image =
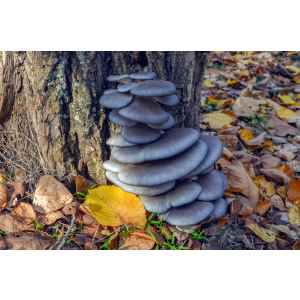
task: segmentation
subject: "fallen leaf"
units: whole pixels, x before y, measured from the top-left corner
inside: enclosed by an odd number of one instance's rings
[[[5,245],[5,249],[16,250],[45,250],[49,248],[54,242],[52,238],[43,234],[35,232],[27,232],[29,233],[24,233],[20,235],[14,235],[10,234],[3,238]]]
[[[233,122],[236,120],[231,116],[227,114],[222,112],[217,111],[215,112],[208,113],[203,115],[203,122],[208,123],[210,128],[213,129],[221,129],[226,126],[228,126]]]
[[[271,224],[268,226],[271,230],[276,231],[282,233],[283,233],[291,239],[295,240],[299,238],[299,236],[296,231],[290,229],[289,226],[285,225],[279,225]]]
[[[229,187],[228,191],[236,192],[240,193],[249,198],[249,202],[252,208],[256,206],[259,199],[259,191],[257,187],[248,173],[244,167],[243,164],[238,161],[235,161],[230,165],[225,168],[224,169],[225,174],[227,175]]]
[[[34,195],[33,202],[35,208],[38,212],[47,214],[48,213],[58,210],[62,208],[73,201],[73,196],[66,187],[52,176],[46,175],[40,178],[37,185]]]
[[[295,250],[300,250],[300,240],[298,240],[293,244],[292,249]]]
[[[297,114],[293,111],[289,109],[284,107],[280,107],[276,112],[277,116],[281,119],[283,120],[290,121],[295,120],[293,119],[297,118]]]
[[[7,213],[4,213],[0,215],[0,229],[6,233],[18,233],[18,232],[31,230],[33,229],[33,225],[22,222],[13,217],[12,215]]]
[[[258,236],[259,238],[268,243],[271,243],[275,241],[276,239],[276,233],[273,231],[269,229],[264,228],[260,226],[253,221],[248,221],[247,219],[246,226],[248,228]]]
[[[155,243],[155,240],[149,235],[143,232],[133,232],[127,237],[124,243],[120,249],[127,250],[150,250],[154,247]]]
[[[282,171],[275,168],[271,168],[267,169],[263,168],[259,170],[262,174],[278,183],[282,184],[287,184],[290,180],[289,176],[288,176],[283,172]]]
[[[286,211],[286,208],[284,202],[280,196],[276,194],[272,196],[270,200],[271,200],[271,205],[278,209],[278,210],[282,211]]]
[[[0,182],[0,211],[2,211],[5,207],[6,209],[6,207],[8,203],[8,191],[6,185],[4,183]]]
[[[46,225],[50,225],[54,224],[57,220],[64,218],[64,216],[61,211],[55,211],[41,216],[40,221],[42,223]]]
[[[77,204],[76,202],[72,202],[68,204],[62,208],[62,213],[67,216],[74,215],[76,212],[77,208]]]
[[[12,216],[13,216],[28,224],[32,223],[35,219],[36,221],[36,214],[31,204],[24,202],[20,202],[17,206],[13,208],[12,212]]]
[[[84,205],[89,210],[91,214],[97,221],[100,224],[108,226],[118,226],[124,224],[130,224],[136,226],[140,228],[144,228],[146,223],[146,215],[143,204],[138,197],[131,193],[123,191],[121,188],[111,185],[102,185],[88,191]]]
[[[271,129],[269,129],[270,133],[281,137],[284,137],[288,135],[295,135],[299,134],[299,130],[298,129],[279,119],[276,116],[272,115],[268,120],[267,126]]]
[[[239,130],[239,135],[243,142],[247,144],[250,141],[254,138],[253,132],[249,129],[245,128],[243,128]]]
[[[266,212],[270,209],[271,205],[271,204],[270,200],[266,199],[260,199],[255,209],[255,212],[260,215],[262,216],[266,214]]]
[[[288,184],[287,190],[287,194],[288,200],[292,202],[298,206],[299,208],[300,206],[300,180],[298,179],[292,179]]]
[[[285,94],[287,95],[280,95],[278,96],[281,101],[281,103],[286,104],[284,105],[292,106],[297,105],[297,102],[293,100],[293,97],[289,94]]]
[[[25,179],[26,175],[25,171],[19,168],[18,167],[15,171],[15,179],[12,184],[13,189],[13,193],[11,197],[12,200],[14,200],[20,197],[20,198],[24,197],[25,191]]]
[[[275,193],[275,188],[273,183],[269,181],[263,176],[258,176],[256,177],[255,177],[254,181],[258,187],[260,191],[263,196],[270,197],[274,195]]]
[[[256,100],[250,97],[248,97],[240,96],[235,102],[232,108],[236,115],[242,117],[250,117],[256,114],[260,110],[260,106],[265,103],[263,100]]]
[[[300,208],[297,206],[293,205],[290,209],[289,207],[288,214],[288,218],[289,222],[291,225],[295,225],[300,226]]]
[[[78,176],[74,176],[74,179],[76,192],[86,192],[88,188],[88,183],[85,177],[84,177],[80,175],[76,175]]]

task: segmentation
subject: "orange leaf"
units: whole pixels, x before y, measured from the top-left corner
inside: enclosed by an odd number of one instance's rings
[[[243,143],[244,141],[247,145],[247,142],[251,141],[254,137],[252,131],[246,128],[244,128],[240,130],[239,131],[240,138],[242,139]]]
[[[142,232],[135,232],[131,233],[125,241],[126,242],[122,245],[121,249],[132,250],[150,250],[154,247],[155,243],[155,240],[150,236],[149,235]]]
[[[266,199],[260,199],[255,209],[255,212],[260,215],[262,216],[270,209],[271,205],[271,204],[270,200]]]
[[[300,180],[298,179],[293,179],[288,183],[287,194],[288,200],[294,203],[298,206],[300,207]]]

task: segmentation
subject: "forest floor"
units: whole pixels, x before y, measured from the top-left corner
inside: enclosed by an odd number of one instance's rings
[[[28,191],[26,184],[22,179],[22,171],[17,169],[14,180],[7,180],[5,172],[0,173],[0,249],[103,249],[168,249],[172,250],[197,249],[300,249],[300,160],[300,52],[210,52],[204,80],[201,103],[202,111],[201,127],[206,130],[215,132],[225,145],[224,153],[217,165],[227,176],[230,183],[225,195],[230,204],[227,215],[219,220],[184,229],[168,225],[152,214],[145,215],[138,202],[131,211],[120,204],[112,189],[98,189],[99,194],[104,200],[101,214],[94,214],[83,203],[86,197],[89,181],[80,176],[72,177],[67,184],[68,189],[53,178],[47,178],[39,182],[35,192],[36,198],[33,202],[33,191]],[[113,226],[100,225],[91,215],[104,219]],[[133,221],[136,226],[122,225],[126,220]],[[108,206],[104,201],[107,197],[110,201]],[[130,197],[126,201],[139,201]],[[44,209],[38,209],[37,204]]]

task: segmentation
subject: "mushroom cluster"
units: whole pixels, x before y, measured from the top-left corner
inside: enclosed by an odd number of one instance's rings
[[[112,75],[107,78],[108,81],[116,84],[116,88],[106,90],[100,99],[100,104],[106,108],[111,109],[109,113],[109,121],[121,126],[120,133],[107,139],[107,143],[111,148],[111,159],[103,163],[107,179],[114,184],[129,192],[139,195],[147,211],[157,213],[167,222],[173,225],[181,226],[194,225],[206,219],[214,220],[223,216],[226,212],[228,204],[223,195],[227,185],[227,180],[223,173],[213,168],[215,163],[220,157],[223,150],[222,145],[218,137],[211,135],[205,135],[201,132],[192,128],[176,127],[176,122],[172,115],[164,110],[162,106],[176,106],[180,101],[176,93],[176,87],[171,81],[159,80],[154,72],[144,71],[136,73],[121,75]]]

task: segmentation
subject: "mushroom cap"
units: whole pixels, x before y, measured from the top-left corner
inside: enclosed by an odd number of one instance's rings
[[[199,138],[200,134],[196,129],[190,128],[174,128],[169,130],[164,134],[157,140],[149,144],[142,145],[138,145],[133,147],[123,148],[117,148],[113,149],[112,154],[112,158],[119,161],[123,163],[132,163],[134,164],[139,163],[172,157],[184,151],[189,148],[196,143]]]
[[[129,167],[131,165],[121,163],[115,160],[110,159],[103,162],[103,166],[105,170],[110,171],[116,173],[117,173],[124,169]]]
[[[215,170],[213,170],[213,171],[206,175],[200,176],[198,180],[199,183],[202,187],[202,191],[199,196],[197,200],[208,201],[213,201],[222,197],[225,189],[224,188],[224,177],[222,172]]]
[[[169,211],[162,215],[162,218],[171,225],[182,226],[194,225],[199,223],[208,217],[213,212],[214,206],[212,203],[199,201],[196,201],[180,207],[175,208],[171,208]]]
[[[124,93],[128,92],[134,87],[139,84],[135,82],[127,82],[129,83],[120,84],[118,85],[117,90],[122,93]]]
[[[214,209],[211,215],[211,219],[214,220],[218,219],[222,217],[226,214],[228,207],[228,203],[226,199],[222,198],[221,198],[217,200],[216,201],[214,204]]]
[[[138,195],[153,196],[154,196],[167,192],[167,191],[172,189],[175,185],[175,181],[168,182],[160,185],[149,187],[138,186],[128,185],[122,182],[118,179],[117,173],[112,172],[110,171],[106,171],[106,176],[110,182],[111,181],[114,184],[120,187],[124,190]]]
[[[105,94],[100,97],[100,104],[105,107],[108,108],[112,109],[115,108],[122,108],[130,104],[133,98],[133,96],[132,95],[116,92],[115,93],[111,93]]]
[[[121,134],[125,140],[131,143],[137,144],[141,144],[150,143],[156,140],[161,136],[163,132],[162,131],[150,128],[142,124],[137,124],[136,126],[130,127],[124,127],[122,130]]]
[[[149,71],[142,71],[140,72],[129,74],[129,78],[131,79],[138,80],[148,80],[155,79],[157,76],[155,72]]]
[[[182,153],[171,158],[156,161],[152,162],[144,163],[138,165],[134,165],[128,169],[122,171],[117,175],[122,182],[133,185],[152,186],[179,179],[187,174],[197,166],[205,156],[207,152],[207,146],[202,140],[198,140],[195,144],[186,151]]]
[[[179,104],[180,100],[180,98],[175,94],[171,95],[170,95],[159,97],[157,97],[154,99],[164,105],[169,106],[174,106],[178,104]]]
[[[208,147],[208,152],[206,157],[205,158],[191,173],[186,176],[188,177],[192,177],[204,173],[202,172],[206,173],[209,168],[213,166],[216,161],[221,157],[223,150],[223,146],[219,138],[215,136],[201,135],[200,139],[206,143]]]
[[[162,80],[147,80],[149,81],[142,82],[131,90],[131,92],[133,95],[145,97],[149,97],[164,96],[171,95],[176,93],[176,86],[171,82],[166,81]]]
[[[192,182],[185,182],[178,185],[172,190],[160,195],[156,196],[142,196],[140,197],[147,211],[158,213],[164,213],[170,209],[170,208],[175,207],[181,206],[192,202],[196,199],[202,190],[201,186],[198,183],[190,181]]]
[[[175,126],[176,125],[176,121],[175,120],[171,114],[169,114],[169,116],[167,120],[167,121],[164,122],[160,124],[148,124],[148,126],[154,129],[160,129],[164,130],[169,129]]]
[[[129,77],[129,75],[127,74],[123,74],[121,75],[111,75],[107,77],[107,81],[112,82],[122,81],[122,80],[130,78]]]
[[[114,135],[116,136],[111,136],[106,142],[106,144],[110,146],[121,147],[129,147],[137,145],[129,142],[124,139],[122,135]]]
[[[168,120],[169,114],[163,110],[159,104],[149,99],[146,99],[135,97],[131,104],[124,108],[119,110],[119,114],[131,120],[146,124],[160,124]]]
[[[104,91],[103,94],[106,94],[104,95],[109,94],[110,94],[118,92],[116,89],[108,89]]]
[[[136,125],[136,122],[129,119],[120,115],[118,112],[118,110],[114,109],[109,114],[109,120],[114,123],[121,126],[125,126],[130,127]]]

